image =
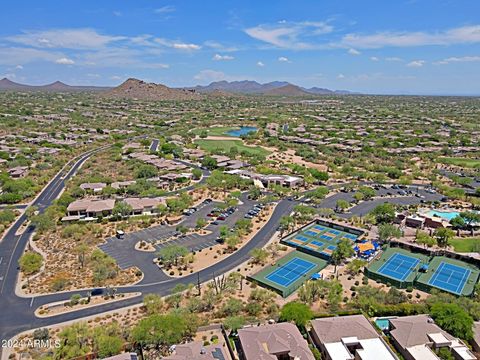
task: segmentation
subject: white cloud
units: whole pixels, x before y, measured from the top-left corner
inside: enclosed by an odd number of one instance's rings
[[[183,50],[189,50],[187,51],[194,50],[198,50],[202,47],[196,44],[188,43],[174,43],[172,46],[173,48]]]
[[[158,14],[162,14],[175,12],[176,8],[172,5],[167,5],[162,7],[161,7],[154,10],[154,13]]]
[[[73,60],[66,57],[63,57],[56,60],[55,59],[55,63],[65,65],[72,65],[76,63]]]
[[[468,62],[480,62],[480,56],[465,56],[463,57],[450,57],[434,63],[434,64],[439,65],[444,65],[452,63],[456,63],[461,62],[461,63]]]
[[[101,76],[100,74],[94,73],[89,73],[88,72],[87,77],[92,78],[100,78]]]
[[[258,61],[256,65],[260,67],[264,67],[265,65],[262,61]]]
[[[275,24],[265,24],[245,29],[244,32],[251,37],[255,39],[280,48],[301,50],[312,49],[316,46],[311,42],[312,38],[315,38],[333,31],[333,27],[325,22],[313,22],[309,21],[297,22],[292,22],[282,21]]]
[[[162,38],[155,38],[154,41],[159,44],[168,47],[173,48],[178,50],[191,51],[200,50],[202,46],[195,44],[191,43],[187,43],[176,41],[174,41]]]
[[[122,16],[122,12],[118,11],[113,11],[113,15],[117,17],[121,17]]]
[[[348,51],[349,54],[352,55],[357,56],[361,54],[362,53],[357,50],[353,48],[350,48]]]
[[[287,57],[281,56],[283,57],[279,57],[278,60],[280,62],[285,62],[289,63],[291,62]]]
[[[446,45],[461,44],[476,43],[480,42],[480,25],[474,25],[470,26],[465,26],[432,33],[424,32],[380,32],[373,34],[348,34],[343,37],[339,46],[348,47],[354,47],[364,49],[369,49],[387,47],[407,47],[433,45]]]
[[[229,55],[225,55],[215,54],[212,59],[212,60],[217,61],[224,61],[233,60],[234,58],[234,57]]]
[[[226,76],[223,72],[219,71],[211,70],[203,70],[194,76],[194,79],[203,82],[209,82],[216,81],[225,80]]]
[[[370,60],[376,62],[377,62],[381,59],[377,58],[379,57],[374,56],[370,57]]]
[[[405,66],[412,67],[421,67],[426,63],[425,60],[415,60],[410,62]]]
[[[403,62],[403,59],[402,59],[398,57],[386,57],[385,59],[386,61],[395,62]]]
[[[16,65],[15,69],[20,70],[22,70],[24,67],[21,65]]]
[[[206,47],[214,49],[218,51],[225,52],[234,52],[239,50],[238,47],[227,45],[218,42],[216,41],[208,40],[203,43],[203,45]]]
[[[117,75],[114,75],[109,78],[112,80],[120,80],[123,78]]]
[[[96,32],[95,30],[87,28],[81,29],[60,29],[40,31],[28,31],[18,35],[7,37],[6,40],[24,45],[31,46],[37,48],[57,48],[80,49],[93,49],[103,47],[113,42],[127,39],[126,37],[118,36],[103,35]]]
[[[57,59],[64,56],[63,54],[58,52],[52,52],[48,51],[29,48],[15,47],[0,47],[0,65],[15,66],[19,64],[23,64],[30,63],[38,61],[46,61],[53,62]]]
[[[345,77],[345,75],[341,73],[337,75],[337,79],[344,79]]]

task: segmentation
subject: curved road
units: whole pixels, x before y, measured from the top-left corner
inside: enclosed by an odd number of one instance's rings
[[[3,310],[0,314],[0,340],[10,338],[20,332],[39,327],[43,327],[66,321],[78,319],[140,303],[142,298],[138,297],[46,318],[37,318],[34,314],[35,309],[41,305],[53,302],[68,300],[72,294],[86,293],[86,291],[75,291],[32,297],[19,297],[14,293],[18,274],[17,263],[34,230],[32,226],[28,227],[22,235],[16,237],[15,233],[26,220],[26,216],[22,215],[8,232],[0,243],[0,305]],[[129,292],[155,293],[167,296],[176,285],[181,284],[197,283],[198,279],[202,282],[210,280],[214,277],[235,269],[250,258],[249,253],[253,248],[263,247],[275,232],[283,215],[290,213],[298,202],[285,199],[279,202],[267,224],[244,246],[230,256],[215,264],[196,273],[180,278],[171,278],[163,281],[146,283],[142,281],[137,285],[118,287],[118,293]],[[92,154],[105,148],[103,147],[83,154],[77,158],[69,171],[60,173],[48,184],[32,204],[39,207],[40,212],[44,210],[59,196],[65,185],[65,181],[72,177],[78,169]],[[385,202],[385,198],[369,202],[369,207],[376,203]],[[329,205],[329,197],[320,205]],[[414,197],[408,197],[409,201],[420,201]],[[341,193],[340,197],[352,195]],[[208,172],[204,171],[204,177],[208,176]]]

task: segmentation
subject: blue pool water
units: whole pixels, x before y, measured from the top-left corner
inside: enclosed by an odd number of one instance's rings
[[[459,215],[459,212],[453,211],[446,211],[430,210],[427,214],[427,215],[432,216],[436,216],[444,219],[448,221],[452,220],[454,218]]]
[[[240,127],[239,129],[231,130],[227,132],[228,135],[236,137],[241,137],[239,136],[245,135],[252,132],[256,132],[258,129],[255,127],[243,126],[245,127]]]
[[[389,328],[389,318],[377,318],[375,321],[376,325],[383,331],[384,330],[388,330]]]

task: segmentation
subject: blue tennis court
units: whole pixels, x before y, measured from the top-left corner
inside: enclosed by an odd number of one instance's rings
[[[332,251],[336,250],[337,246],[333,245],[331,245],[327,247],[328,250],[332,250]]]
[[[378,273],[395,279],[401,281],[405,280],[409,276],[416,266],[420,261],[419,259],[402,254],[398,253],[395,253],[379,268]]]
[[[342,236],[351,240],[355,240],[358,238],[356,237],[358,236],[351,234],[346,233]]]
[[[434,274],[429,281],[429,284],[438,288],[460,295],[462,294],[462,291],[470,275],[471,271],[468,269],[458,266],[444,262],[443,261],[436,270]]]
[[[338,235],[342,232],[334,229],[329,229],[329,232],[335,235]]]
[[[291,260],[287,263],[277,268],[272,272],[264,278],[284,287],[287,287],[293,283],[306,274],[316,266],[316,264],[306,260],[296,257]]]
[[[318,225],[317,225],[313,227],[315,228],[314,229],[321,231],[327,230],[326,229],[326,228],[322,226]]]
[[[316,241],[313,241],[310,243],[320,247],[324,245],[324,243],[314,240]]]
[[[324,234],[320,236],[320,238],[325,240],[330,241],[334,238],[332,237]]]
[[[305,234],[310,236],[315,237],[319,234],[318,233],[311,230],[308,230],[304,232]]]
[[[299,235],[294,238],[296,239],[304,242],[309,240],[308,238],[304,236]]]

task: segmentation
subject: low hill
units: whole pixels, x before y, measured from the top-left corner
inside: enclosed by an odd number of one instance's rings
[[[111,88],[106,87],[90,86],[74,86],[68,85],[59,81],[50,84],[44,85],[29,85],[17,83],[10,80],[6,78],[0,79],[0,91],[36,91],[59,92],[68,92],[91,91],[105,91]]]
[[[298,97],[296,96],[311,96],[312,94],[307,92],[296,85],[289,84],[284,86],[274,88],[263,93],[264,95],[273,96]]]
[[[135,99],[148,100],[196,100],[201,98],[201,95],[193,89],[182,89],[170,88],[161,84],[149,83],[133,78],[129,78],[125,82],[105,93],[106,97]]]

